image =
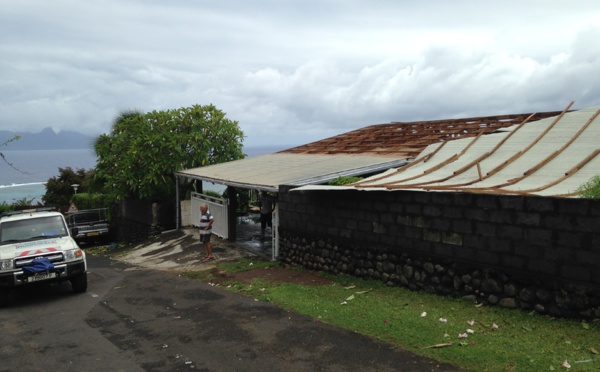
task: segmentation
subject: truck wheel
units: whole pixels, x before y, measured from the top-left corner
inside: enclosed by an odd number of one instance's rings
[[[0,289],[0,309],[1,307],[5,307],[9,304],[8,303],[10,292],[10,290],[8,289]]]
[[[70,280],[71,281],[72,289],[74,293],[82,293],[86,291],[87,289],[87,272],[82,274],[75,277]]]

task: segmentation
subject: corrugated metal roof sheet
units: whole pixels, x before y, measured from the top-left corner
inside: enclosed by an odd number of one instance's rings
[[[361,175],[369,174],[400,166],[416,156],[428,145],[458,138],[467,138],[506,129],[527,120],[532,121],[554,116],[561,112],[547,112],[543,113],[506,115],[414,122],[401,122],[373,125],[319,141],[282,151],[278,153],[220,164],[180,171],[175,175],[238,187],[262,189],[276,191],[280,184],[298,185],[323,183],[340,176]]]
[[[551,196],[575,196],[576,189],[594,176],[600,174],[600,106],[571,112],[504,130],[497,133],[474,138],[455,140],[429,146],[411,164],[364,180],[353,185],[354,189],[373,190],[420,189],[430,191],[451,191],[510,194],[525,194]],[[320,189],[324,187],[312,187]]]
[[[277,191],[280,185],[299,185],[324,182],[342,176],[349,176],[368,173],[380,172],[391,167],[397,167],[407,163],[404,159],[391,159],[387,157],[347,155],[320,155],[275,153],[219,164],[176,172],[176,176],[181,176],[238,187]]]

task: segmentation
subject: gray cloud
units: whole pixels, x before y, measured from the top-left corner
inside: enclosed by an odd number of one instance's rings
[[[575,99],[577,108],[600,105],[600,89],[593,79],[600,74],[600,11],[594,1],[579,1],[576,7],[557,1],[508,2],[476,5],[467,1],[418,3],[378,0],[367,5],[360,1],[256,1],[189,2],[185,1],[88,1],[84,2],[31,0],[20,2],[0,1],[0,34],[7,35],[0,46],[0,109],[2,129],[38,131],[47,126],[96,134],[108,131],[111,121],[120,111],[133,108],[148,111],[212,103],[239,122],[250,145],[301,144],[376,123],[537,111],[560,110]]]

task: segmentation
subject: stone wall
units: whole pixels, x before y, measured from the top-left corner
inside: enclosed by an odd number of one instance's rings
[[[112,210],[112,238],[117,241],[131,243],[143,241],[166,230],[170,230],[175,228],[175,206],[174,202],[164,202],[160,203],[130,199],[126,199],[113,205]]]
[[[552,315],[593,319],[600,318],[600,201],[595,200],[438,192],[404,191],[289,191],[291,187],[282,187],[279,194],[280,228],[280,261],[313,269],[377,279],[390,285],[460,297],[476,302],[535,311]]]

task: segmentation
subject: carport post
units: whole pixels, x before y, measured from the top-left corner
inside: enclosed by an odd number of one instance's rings
[[[176,230],[179,230],[181,222],[180,221],[180,202],[179,183],[179,176],[175,176],[176,186]]]
[[[228,207],[228,222],[227,220],[228,226],[228,240],[233,241],[237,241],[237,198],[238,190],[234,187],[228,186],[227,190],[228,202],[227,209]]]

